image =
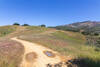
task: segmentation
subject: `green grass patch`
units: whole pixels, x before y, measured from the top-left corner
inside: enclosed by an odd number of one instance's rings
[[[38,33],[41,32],[39,33],[44,32],[48,30],[48,28],[36,26],[27,26],[26,29],[32,31],[36,33]]]
[[[70,36],[67,34],[63,32],[59,31],[58,31],[54,33],[51,33],[58,38],[61,39],[69,41],[76,43],[83,43],[85,41],[82,39],[83,37],[80,38],[80,36],[83,36],[81,35],[77,35],[73,37],[73,34],[77,34],[75,33],[72,34],[72,36]]]
[[[0,27],[0,37],[2,37],[11,33],[15,31],[16,30],[16,26],[4,26]]]

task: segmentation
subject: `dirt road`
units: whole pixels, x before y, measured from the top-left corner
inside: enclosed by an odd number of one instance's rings
[[[62,62],[61,58],[57,52],[45,47],[35,43],[33,43],[26,41],[18,39],[16,37],[11,39],[14,40],[18,42],[22,43],[22,44],[25,48],[25,50],[22,63],[21,62],[21,67],[51,67],[49,66],[54,65],[58,63]],[[61,66],[64,67],[68,67],[66,66]]]

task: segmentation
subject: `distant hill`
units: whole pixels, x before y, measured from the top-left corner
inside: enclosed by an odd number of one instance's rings
[[[57,26],[54,28],[58,29],[72,31],[77,32],[82,31],[95,32],[100,32],[100,22],[94,21],[84,21],[82,22],[78,22],[66,25]]]
[[[100,47],[100,22],[94,21],[84,21],[82,22],[78,22],[66,25],[56,26],[55,28],[59,30],[63,30],[67,31],[78,32],[84,35],[85,35],[88,45],[95,45],[96,47]]]
[[[84,21],[82,22],[78,22],[67,25],[64,26],[67,26],[75,28],[85,27],[88,26],[89,28],[94,27],[100,25],[100,22],[92,21]]]

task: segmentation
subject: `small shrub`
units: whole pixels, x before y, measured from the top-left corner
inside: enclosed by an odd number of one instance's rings
[[[95,51],[100,52],[100,48],[98,46],[97,48],[96,46]]]
[[[77,59],[71,60],[72,65],[74,65],[74,64],[78,66],[76,67],[100,67],[100,60],[95,61],[89,58],[79,58]],[[69,62],[70,62],[70,61],[69,60]]]
[[[87,32],[82,32],[83,35],[89,35],[91,33]]]
[[[94,33],[95,36],[98,36],[100,34],[98,33]]]

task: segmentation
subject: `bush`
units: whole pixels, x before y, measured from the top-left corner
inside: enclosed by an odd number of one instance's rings
[[[98,36],[100,34],[98,33],[94,33],[95,36]]]
[[[20,24],[16,22],[12,25],[16,25],[19,26]]]
[[[46,27],[46,25],[42,24],[43,25],[39,25],[42,27]]]
[[[21,26],[31,26],[28,24],[24,24]]]
[[[83,35],[89,35],[91,33],[87,32],[82,32]]]
[[[77,65],[75,67],[96,67],[100,67],[100,60],[95,61],[90,58],[77,58],[79,59],[75,59],[68,62],[73,63],[69,66],[67,67],[74,67],[74,66],[71,65]]]
[[[94,50],[98,52],[100,52],[100,48],[98,47],[97,46]]]

